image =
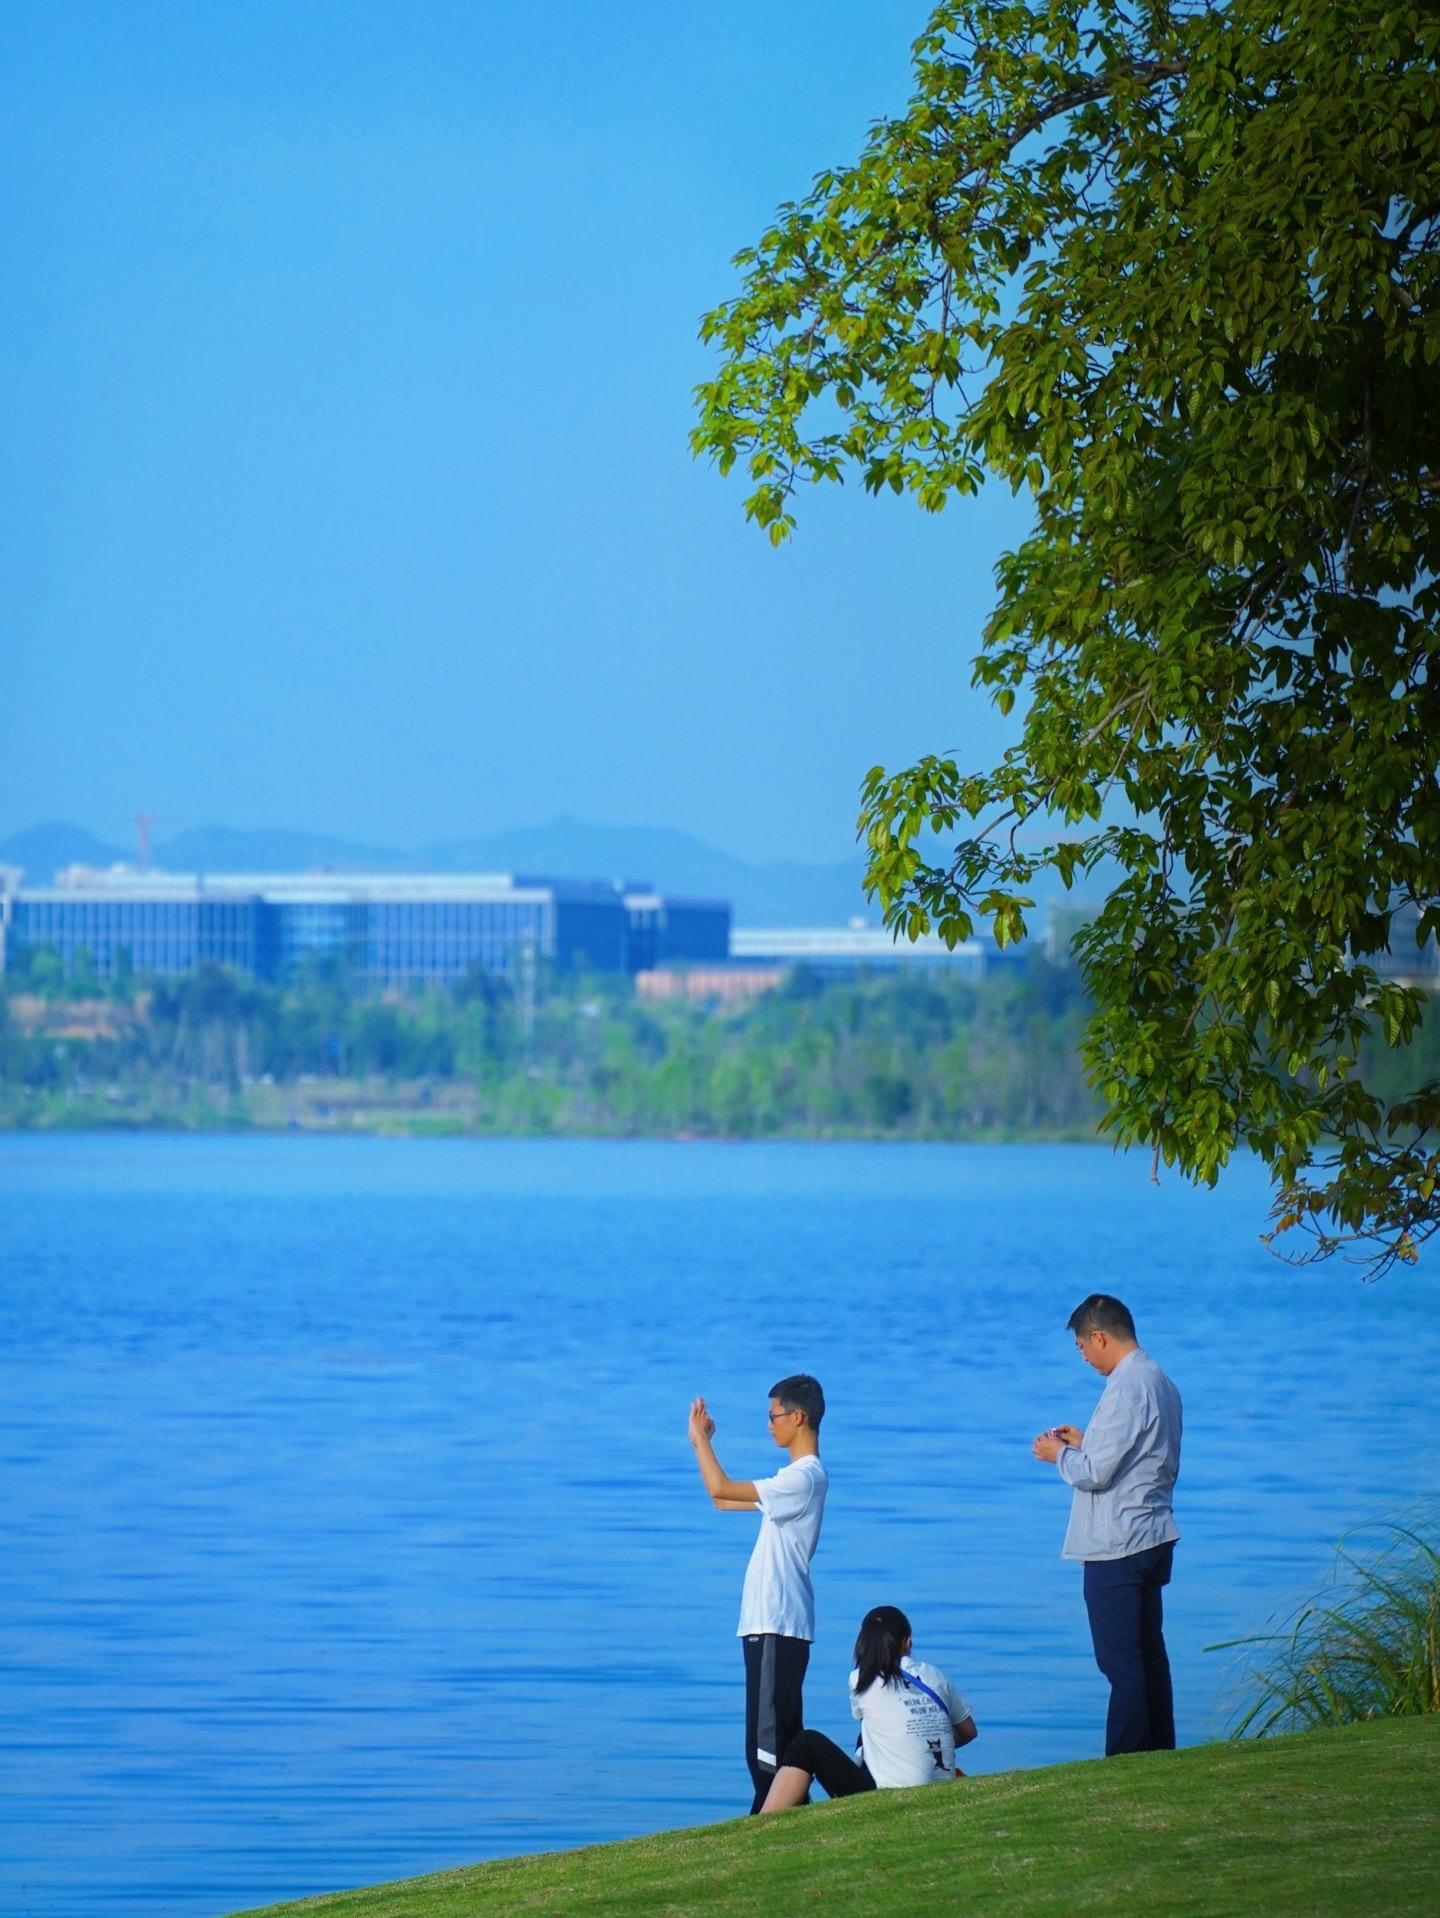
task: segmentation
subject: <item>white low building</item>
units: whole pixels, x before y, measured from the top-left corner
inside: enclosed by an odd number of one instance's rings
[[[897,939],[887,928],[853,924],[845,927],[733,928],[730,938],[731,963],[807,965],[823,971],[889,970],[914,965],[953,967],[968,977],[980,978],[1000,967],[1014,968],[1025,963],[1024,949],[1002,951],[990,937],[972,937],[951,948],[934,932],[912,941],[902,936]]]

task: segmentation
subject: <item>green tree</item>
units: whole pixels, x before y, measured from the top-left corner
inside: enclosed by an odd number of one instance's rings
[[[1374,1271],[1408,1257],[1440,1223],[1439,1083],[1380,1098],[1359,1061],[1368,1034],[1401,1047],[1421,1020],[1423,995],[1376,972],[1398,908],[1419,907],[1419,943],[1440,933],[1440,689],[1432,664],[1440,634],[1440,9],[1403,0],[1233,0],[1221,5],[1072,0],[938,6],[915,46],[916,93],[904,115],[876,124],[856,164],[824,174],[739,261],[743,290],[702,323],[722,362],[701,391],[696,450],[750,472],[747,512],[778,542],[791,532],[796,487],[857,472],[869,491],[909,492],[930,511],[996,477],[1035,500],[1031,535],[1003,560],[974,675],[1020,732],[998,768],[971,769],[940,755],[862,782],[869,885],[895,928],[960,940],[983,915],[1003,942],[1023,936],[1039,875],[1120,874],[1075,945],[1093,1001],[1084,1054],[1112,1135],[1212,1183],[1237,1145],[1260,1153],[1276,1179],[1276,1230],[1309,1227],[1311,1256],[1351,1244]]]

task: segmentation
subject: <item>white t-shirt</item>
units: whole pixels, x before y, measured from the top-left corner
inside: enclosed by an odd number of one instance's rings
[[[745,1576],[738,1635],[768,1634],[814,1640],[814,1602],[809,1563],[817,1545],[829,1477],[818,1455],[803,1455],[767,1479],[754,1481],[761,1512],[760,1530]]]
[[[972,1716],[968,1703],[943,1673],[930,1664],[905,1656],[901,1660],[902,1671],[919,1679],[944,1702],[938,1703],[917,1685],[876,1680],[861,1695],[854,1692],[858,1673],[850,1672],[851,1715],[861,1721],[861,1742],[866,1765],[879,1788],[902,1788],[955,1777],[954,1725]]]

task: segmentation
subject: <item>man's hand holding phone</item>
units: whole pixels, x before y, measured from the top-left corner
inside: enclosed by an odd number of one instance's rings
[[[1059,1425],[1037,1435],[1032,1443],[1032,1456],[1046,1462],[1055,1462],[1066,1446],[1080,1446],[1083,1436],[1079,1429],[1071,1425]]]

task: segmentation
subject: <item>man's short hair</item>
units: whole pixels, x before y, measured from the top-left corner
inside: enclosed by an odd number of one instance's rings
[[[825,1398],[818,1380],[808,1374],[798,1374],[785,1377],[770,1389],[770,1398],[779,1402],[781,1409],[785,1411],[799,1410],[803,1412],[810,1427],[818,1431],[825,1412]]]
[[[1077,1336],[1090,1332],[1101,1331],[1111,1337],[1135,1340],[1137,1336],[1133,1316],[1127,1307],[1115,1297],[1101,1293],[1095,1293],[1086,1298],[1074,1311],[1067,1322],[1068,1328]]]

